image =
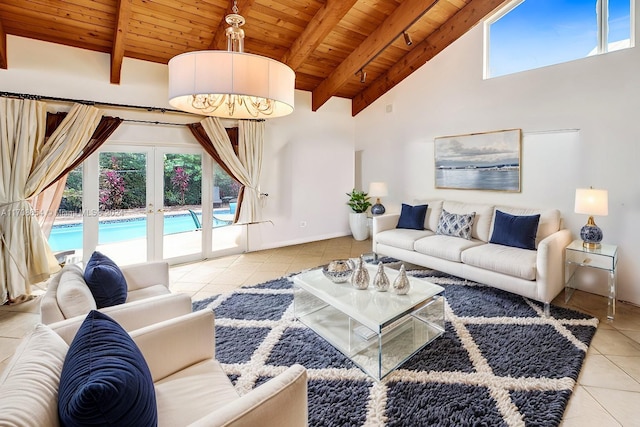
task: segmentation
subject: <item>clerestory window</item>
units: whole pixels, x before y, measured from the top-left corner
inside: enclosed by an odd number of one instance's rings
[[[633,14],[634,0],[513,0],[485,22],[485,63],[484,78],[491,78],[565,62],[622,49],[634,47]]]

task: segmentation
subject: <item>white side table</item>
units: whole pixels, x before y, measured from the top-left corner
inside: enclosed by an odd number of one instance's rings
[[[575,282],[575,272],[580,267],[594,268],[607,271],[608,273],[608,286],[609,290],[607,318],[613,321],[615,313],[616,291],[617,245],[602,244],[600,248],[594,249],[590,249],[584,248],[582,240],[575,240],[565,248],[565,302],[568,302],[577,286]]]

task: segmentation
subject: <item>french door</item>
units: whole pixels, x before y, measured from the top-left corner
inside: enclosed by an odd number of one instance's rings
[[[48,240],[53,250],[58,253],[69,252],[87,261],[94,250],[99,250],[121,265],[154,260],[166,260],[173,264],[238,253],[245,251],[246,226],[232,225],[240,186],[198,147],[168,146],[137,146],[108,143],[71,173],[67,181],[62,203]]]
[[[103,148],[88,160],[90,164],[85,170],[85,180],[94,191],[87,191],[84,201],[96,215],[88,215],[84,218],[85,230],[83,247],[100,250],[119,264],[123,265],[151,260],[166,260],[175,263],[204,259],[204,235],[202,223],[211,217],[211,197],[205,197],[207,203],[203,205],[203,198],[212,184],[202,176],[210,176],[211,161],[200,148],[133,146],[116,145]],[[91,251],[83,256],[86,260],[90,255]]]

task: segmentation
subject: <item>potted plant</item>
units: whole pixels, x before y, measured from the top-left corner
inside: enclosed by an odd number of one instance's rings
[[[349,198],[347,205],[351,208],[352,212],[350,213],[349,222],[350,228],[354,239],[360,241],[365,240],[369,237],[368,222],[366,212],[371,205],[368,195],[363,191],[359,191],[354,188],[351,193],[346,193]]]

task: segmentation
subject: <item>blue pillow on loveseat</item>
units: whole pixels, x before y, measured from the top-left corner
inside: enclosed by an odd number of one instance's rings
[[[403,203],[402,206],[399,220],[396,228],[424,230],[424,223],[428,205],[422,205],[414,206],[408,205]]]
[[[523,249],[536,250],[535,244],[540,215],[511,215],[496,209],[493,232],[489,243],[499,244]]]
[[[98,309],[111,306],[125,303],[127,298],[127,282],[121,270],[112,260],[102,253],[95,251],[88,262],[84,272],[84,279],[94,298]]]
[[[100,425],[139,426],[157,426],[157,410],[154,385],[148,366],[140,350],[127,332],[115,320],[104,314],[92,309],[85,319],[72,342],[66,355],[62,369],[58,394],[58,413],[61,426]]]

